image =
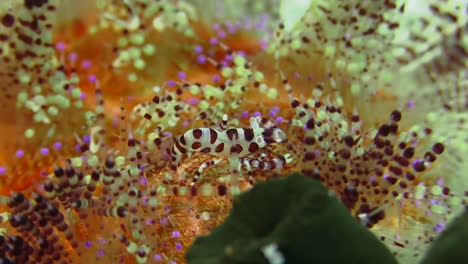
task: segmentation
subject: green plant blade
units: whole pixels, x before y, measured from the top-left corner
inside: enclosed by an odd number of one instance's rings
[[[424,258],[421,264],[457,263],[468,263],[468,252],[467,248],[468,234],[468,209],[463,214],[455,219],[441,234],[432,244]]]
[[[186,257],[189,264],[242,264],[269,263],[262,250],[266,245],[275,245],[287,264],[304,263],[371,263],[376,264],[397,263],[390,251],[371,233],[351,216],[348,211],[337,198],[329,194],[328,190],[319,182],[305,177],[299,174],[294,174],[285,178],[272,180],[257,185],[251,190],[241,195],[235,203],[232,211],[225,222],[207,236],[198,238],[188,252]]]

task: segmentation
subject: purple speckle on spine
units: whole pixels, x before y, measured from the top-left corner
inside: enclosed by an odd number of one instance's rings
[[[98,238],[99,243],[101,244],[105,244],[106,243],[106,239],[102,238],[104,237],[99,237],[101,238]]]
[[[159,261],[163,260],[162,259],[161,255],[157,254],[156,253],[153,257],[154,260],[159,262]]]
[[[161,218],[159,222],[160,222],[160,224],[164,226],[168,224],[168,219],[166,217],[162,217],[164,218]]]
[[[195,53],[199,53],[198,54],[202,53],[203,49],[203,47],[199,46],[195,46],[194,49]]]
[[[68,57],[68,59],[72,62],[76,61],[77,59],[77,54],[75,53],[70,53]]]
[[[216,45],[218,43],[218,39],[214,37],[211,37],[210,40],[210,44],[212,45]]]
[[[86,93],[82,92],[81,91],[79,99],[80,98],[82,100],[84,100],[86,97]]]
[[[65,43],[61,42],[60,42],[56,44],[56,48],[58,51],[62,51],[65,50],[66,46]]]
[[[172,237],[175,238],[181,237],[180,236],[180,232],[178,231],[173,231],[172,233]]]
[[[54,147],[53,145],[54,149],[58,150],[62,148],[62,143],[61,142],[58,142],[54,143]]]
[[[276,123],[280,124],[281,123],[284,121],[283,117],[279,116],[276,118]]]
[[[200,64],[204,64],[206,61],[206,57],[203,55],[199,55],[197,58],[197,62]]]
[[[85,244],[85,248],[90,248],[92,245],[91,241],[86,241]]]
[[[144,186],[148,185],[147,184],[147,179],[144,177],[143,176],[140,180],[140,183]]]
[[[86,69],[90,68],[91,64],[91,62],[87,60],[83,60],[85,61],[82,61],[81,66],[82,68]]]
[[[190,105],[194,105],[198,103],[200,101],[196,98],[190,98],[189,100],[188,98],[188,102]]]
[[[181,243],[176,243],[175,248],[178,250],[182,249],[183,247]]]
[[[409,101],[407,104],[407,108],[411,109],[412,108],[415,106],[415,102],[413,101]]]
[[[255,112],[254,112],[253,116],[260,117],[263,115],[259,112],[257,111]]]
[[[219,75],[214,75],[213,77],[213,81],[216,83],[218,83],[221,79]]]
[[[85,143],[89,143],[90,141],[90,136],[89,135],[85,135],[84,137],[83,135],[83,140]]]
[[[95,75],[89,75],[88,77],[88,81],[92,83],[96,82],[97,78]]]
[[[186,79],[186,73],[182,71],[180,72],[178,72],[178,78],[182,80]]]
[[[47,148],[41,148],[40,151],[41,155],[45,156],[49,154],[49,149]]]
[[[417,208],[421,207],[422,203],[420,200],[416,200],[415,203],[415,207]]]
[[[217,31],[220,29],[220,25],[216,23],[217,24],[213,24],[213,29]]]
[[[4,167],[0,167],[0,175],[4,175],[6,172],[6,168]]]
[[[228,26],[227,24],[227,29],[228,33],[232,34],[235,33],[236,29],[236,27],[234,25],[230,24]]]
[[[249,112],[248,111],[244,111],[242,114],[243,118],[248,118],[249,116]]]
[[[314,153],[315,157],[321,157],[322,155],[321,151],[317,149],[313,151],[315,152]]]
[[[226,32],[222,30],[218,32],[218,37],[221,38],[225,38],[226,36]]]
[[[176,83],[172,80],[169,80],[167,83],[167,84],[169,87],[173,87],[175,84]]]
[[[268,48],[268,43],[264,40],[260,40],[259,43],[260,41],[260,46],[262,49],[263,50],[269,49]]]
[[[440,223],[438,224],[436,224],[433,230],[436,232],[440,232],[443,231],[443,230],[445,226],[444,224]]]
[[[99,256],[103,256],[104,255],[104,251],[102,250],[98,250],[98,254]]]
[[[16,157],[20,158],[24,156],[24,151],[20,150],[17,150],[16,153]]]

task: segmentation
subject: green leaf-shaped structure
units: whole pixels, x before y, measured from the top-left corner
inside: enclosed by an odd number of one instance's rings
[[[468,236],[468,209],[463,214],[454,220],[440,236],[437,240],[433,242],[421,264],[457,263],[468,263],[468,250],[467,246]]]
[[[361,264],[370,263],[375,264],[398,263],[386,247],[371,233],[351,216],[345,206],[319,182],[305,177],[299,174],[294,174],[290,176],[258,184],[251,190],[241,195],[235,203],[232,212],[225,221],[207,236],[198,238],[188,252],[186,257],[189,264],[235,264],[276,263],[264,257],[264,247],[271,244],[277,247],[280,254],[287,264],[304,263],[357,263]]]

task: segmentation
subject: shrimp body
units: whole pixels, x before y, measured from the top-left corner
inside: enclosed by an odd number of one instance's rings
[[[188,152],[198,152],[209,153],[216,156],[226,157],[233,156],[242,157],[253,153],[271,143],[276,142],[281,142],[283,132],[278,128],[265,129],[263,128],[234,128],[226,130],[207,128],[198,128],[189,130],[178,138],[172,149],[172,160],[175,164],[179,163],[182,156]]]
[[[251,128],[235,128],[225,129],[203,128],[197,128],[189,130],[179,137],[172,148],[171,152],[173,165],[174,170],[184,155],[188,153],[199,152],[206,153],[220,157],[220,159],[202,164],[194,180],[196,181],[204,168],[215,165],[225,158],[229,159],[231,166],[231,171],[234,176],[238,174],[242,163],[240,159],[256,152],[268,145],[275,142],[282,142],[287,139],[285,133],[279,128],[259,128],[258,121],[254,118],[250,119]],[[283,156],[278,159],[273,160],[279,164],[270,167],[280,168],[286,164],[287,161]]]

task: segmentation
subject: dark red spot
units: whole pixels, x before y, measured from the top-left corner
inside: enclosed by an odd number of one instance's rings
[[[415,151],[413,147],[409,147],[403,152],[403,156],[408,159],[412,158],[414,155]]]
[[[175,146],[176,146],[179,151],[184,154],[188,151],[183,147],[183,146],[178,143],[180,142],[176,142]]]
[[[343,142],[349,147],[352,147],[354,145],[354,141],[352,137],[350,136],[346,136],[343,138]]]
[[[258,144],[254,142],[250,144],[248,149],[250,153],[251,152],[252,153],[257,151],[259,148]]]
[[[451,190],[447,187],[444,187],[442,191],[443,194],[445,195],[449,195],[450,191]]]
[[[240,144],[235,144],[237,145],[232,146],[230,152],[231,153],[238,153],[242,152],[243,148]]]
[[[416,180],[415,179],[415,177],[412,173],[408,172],[406,174],[406,178],[410,181]]]
[[[227,187],[223,185],[219,185],[217,186],[218,194],[221,196],[223,196],[227,194]]]
[[[443,153],[445,147],[444,146],[442,143],[437,143],[433,145],[432,149],[434,153],[438,154],[438,155]]]
[[[186,141],[184,135],[182,135],[181,137],[180,135],[179,141],[181,144],[186,145]]]
[[[422,172],[425,168],[424,162],[422,161],[418,161],[414,163],[413,164],[413,169],[417,172]]]
[[[244,138],[248,141],[250,141],[254,138],[254,134],[253,129],[243,129],[244,134]]]
[[[216,145],[215,152],[218,153],[219,153],[223,151],[224,149],[224,143],[219,144],[217,147]]]
[[[393,174],[398,175],[396,176],[402,175],[403,172],[401,168],[394,166],[390,166],[389,169]]]
[[[429,162],[434,162],[436,160],[436,156],[431,152],[426,152],[424,156],[425,160]]]
[[[211,148],[209,147],[205,147],[207,148],[204,148],[200,151],[203,153],[210,153],[211,152]]]
[[[394,122],[398,122],[400,121],[402,116],[401,113],[402,112],[400,112],[396,110],[391,113],[391,118]]]
[[[218,133],[213,129],[209,129],[210,133],[210,143],[213,144],[215,143],[218,137]]]
[[[228,129],[226,132],[228,137],[230,140],[234,140],[238,138],[238,133],[237,129]]]
[[[295,108],[299,106],[299,102],[298,101],[294,99],[291,103],[291,105],[294,109]]]
[[[381,126],[378,131],[378,134],[385,137],[386,135],[387,137],[390,131],[390,127],[389,126],[384,124],[384,125]]]
[[[2,19],[2,24],[6,27],[12,27],[14,25],[15,21],[15,20],[14,16],[10,14],[6,14]]]
[[[191,147],[193,149],[197,149],[201,147],[201,143],[197,141],[198,142],[194,142]]]
[[[195,139],[197,139],[201,138],[202,134],[202,130],[200,129],[194,129],[192,132],[193,135]]]
[[[393,177],[390,177],[386,178],[386,181],[392,185],[394,185],[397,181],[397,179]]]
[[[402,180],[399,184],[399,186],[403,189],[407,188],[408,185],[403,181]]]
[[[308,161],[316,159],[315,158],[315,156],[313,152],[306,152],[304,156],[304,161]]]
[[[315,138],[313,137],[305,137],[304,139],[304,143],[308,145],[313,145],[315,142]]]
[[[315,125],[315,121],[314,118],[310,118],[307,122],[306,124],[306,128],[309,129],[314,129]]]

